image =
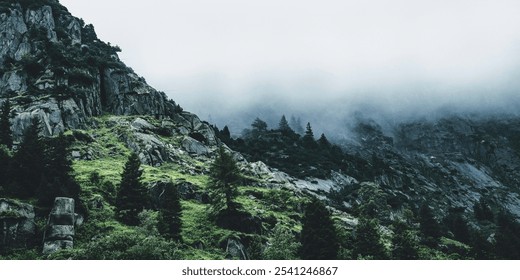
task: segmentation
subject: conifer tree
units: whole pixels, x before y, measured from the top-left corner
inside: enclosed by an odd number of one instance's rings
[[[425,204],[420,207],[419,214],[420,230],[422,237],[422,239],[425,244],[429,246],[435,246],[438,244],[439,240],[442,235],[441,229],[439,224],[435,218],[431,209]]]
[[[330,143],[326,137],[325,134],[322,133],[320,139],[319,137],[318,142],[319,146],[323,149],[327,149],[331,147]]]
[[[139,224],[138,215],[145,207],[146,203],[144,193],[145,193],[141,181],[142,170],[140,170],[140,160],[136,153],[132,153],[129,157],[126,163],[122,174],[122,178],[116,199],[116,213],[119,220],[125,224],[134,226]]]
[[[297,259],[297,253],[299,248],[301,244],[298,242],[296,242],[294,235],[288,230],[284,228],[281,224],[277,224],[274,228],[271,238],[269,240],[269,245],[263,253],[264,259],[269,260],[293,260]]]
[[[9,167],[11,160],[11,158],[9,152],[6,147],[2,146],[0,146],[0,197],[4,197],[7,193],[7,186],[9,177],[8,172]]]
[[[9,149],[11,149],[13,144],[10,120],[11,113],[11,109],[10,100],[6,99],[3,103],[0,110],[0,145],[4,145]]]
[[[291,116],[290,122],[290,126],[297,134],[302,135],[304,132],[303,126],[301,124],[301,120],[298,116],[298,118],[296,118],[293,116]]]
[[[300,252],[301,258],[307,260],[327,260],[338,259],[339,243],[335,227],[330,213],[323,203],[316,199],[314,199],[306,205],[302,222],[301,242],[302,246]]]
[[[70,143],[67,138],[62,133],[60,135],[47,141],[46,157],[46,169],[45,174],[49,181],[47,185],[42,185],[37,194],[41,205],[47,206],[51,206],[54,201],[55,197],[62,196],[74,198],[77,202],[79,198],[80,188],[73,175],[72,162],[69,156],[69,149]]]
[[[37,118],[33,118],[29,127],[25,130],[23,139],[13,158],[13,165],[12,174],[16,185],[18,186],[16,192],[20,197],[30,197],[35,195],[36,191],[40,189],[45,180],[45,154],[43,141],[39,134],[40,130],[40,122]]]
[[[501,210],[497,215],[497,228],[495,234],[495,254],[499,259],[516,260],[520,259],[520,225],[512,215],[504,210]]]
[[[383,259],[388,259],[386,249],[383,244],[381,238],[381,234],[379,228],[379,224],[376,219],[370,219],[362,217],[359,222],[356,228],[356,236],[355,240],[353,253],[356,258]]]
[[[177,188],[170,182],[165,185],[163,193],[161,195],[159,214],[158,229],[161,234],[165,237],[174,240],[181,241],[182,239],[181,233],[182,221],[181,220],[182,210],[180,202],[180,195]]]
[[[317,144],[314,138],[314,135],[310,123],[307,123],[306,131],[303,137],[302,138],[302,143],[305,148],[316,148],[317,146]]]
[[[210,198],[212,205],[212,212],[215,214],[225,209],[229,211],[236,210],[237,206],[235,199],[238,194],[238,190],[236,185],[240,179],[240,173],[235,161],[231,155],[225,151],[225,149],[221,146],[218,151],[218,153],[210,169]]]
[[[220,135],[221,139],[224,143],[229,143],[231,139],[230,131],[227,125],[221,130],[223,131],[220,131]]]
[[[253,138],[258,138],[258,137],[266,132],[268,127],[267,123],[259,118],[256,118],[252,124],[251,123],[252,129],[252,131],[251,131]]]
[[[293,130],[290,127],[288,122],[285,116],[286,115],[283,115],[279,123],[278,129],[283,132],[287,132]]]
[[[394,234],[392,240],[392,258],[396,260],[415,260],[419,258],[418,251],[419,246],[418,237],[416,233],[408,227],[406,223],[400,221],[394,224]]]

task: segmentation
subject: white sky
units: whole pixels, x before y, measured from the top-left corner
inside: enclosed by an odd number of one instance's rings
[[[453,98],[463,100],[472,89],[479,88],[487,96],[518,85],[520,58],[520,0],[429,0],[162,0],[133,1],[115,0],[59,0],[73,15],[93,24],[100,39],[122,47],[121,59],[150,83],[193,111],[197,111],[197,104],[223,99],[234,101],[257,99],[266,91],[300,98],[304,94],[310,100],[336,96],[356,98],[383,96],[392,99],[397,93],[412,92],[414,96],[432,95],[440,99]]]

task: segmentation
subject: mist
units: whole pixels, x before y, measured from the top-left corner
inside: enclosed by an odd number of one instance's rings
[[[480,1],[476,0],[431,1],[411,0],[369,0],[365,1],[313,0],[258,1],[220,0],[175,0],[169,1],[151,0],[146,2],[114,0],[110,1],[93,0],[83,1],[60,0],[73,14],[94,25],[101,39],[122,47],[121,59],[156,88],[165,92],[185,109],[221,127],[228,124],[235,135],[259,116],[274,127],[282,115],[300,117],[303,123],[311,122],[317,133],[337,134],[356,112],[387,123],[424,118],[437,118],[446,113],[473,114],[517,114],[520,103],[520,16],[520,2],[511,0]]]

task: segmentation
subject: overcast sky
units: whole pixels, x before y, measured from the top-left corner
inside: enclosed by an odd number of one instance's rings
[[[197,112],[216,102],[224,106],[238,106],[244,102],[261,100],[268,94],[312,102],[336,99],[358,101],[377,99],[384,101],[397,100],[396,106],[414,106],[419,101],[438,102],[501,102],[518,96],[520,53],[520,0],[429,0],[149,0],[145,1],[101,0],[59,0],[72,14],[83,19],[87,23],[93,23],[100,39],[122,47],[121,59],[157,89],[164,91],[187,109]]]

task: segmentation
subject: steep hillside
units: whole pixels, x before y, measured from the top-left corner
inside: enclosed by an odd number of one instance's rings
[[[0,1],[0,106],[0,210],[0,259],[300,259],[332,258],[347,259],[433,259],[518,258],[520,203],[518,187],[519,158],[519,119],[509,118],[471,120],[467,118],[448,117],[439,121],[404,123],[394,127],[394,135],[385,135],[376,122],[359,119],[351,133],[354,140],[333,146],[324,135],[316,141],[309,124],[305,135],[298,135],[283,121],[279,129],[270,130],[259,120],[242,139],[231,139],[229,132],[221,131],[190,113],[150,86],[118,58],[119,48],[98,40],[92,25],[87,25],[54,0],[26,0],[22,1]]]

